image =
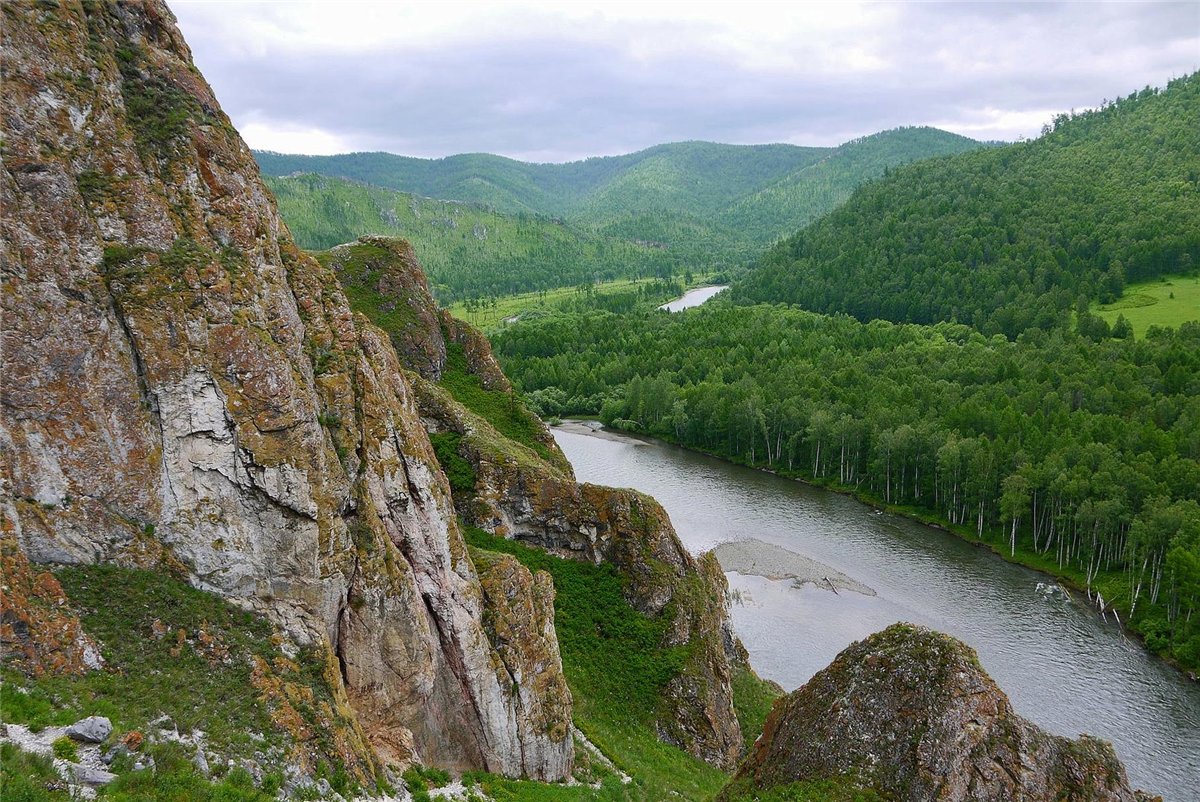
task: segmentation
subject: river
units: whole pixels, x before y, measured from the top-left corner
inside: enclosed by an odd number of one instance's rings
[[[1047,597],[1035,591],[1046,576],[1010,563],[951,534],[875,510],[848,497],[654,441],[596,436],[555,428],[555,436],[581,481],[635,488],[655,496],[666,508],[684,544],[695,554],[732,540],[758,539],[816,559],[877,591],[875,596],[826,589],[729,573],[733,623],[758,673],[791,690],[803,684],[851,642],[903,619],[958,636],[976,649],[986,670],[1009,696],[1017,712],[1051,732],[1072,737],[1084,732],[1113,741],[1134,786],[1163,795],[1165,802],[1196,802],[1200,794],[1200,688],[1076,601]]]
[[[660,310],[665,310],[672,313],[697,306],[702,304],[727,288],[727,286],[708,286],[690,290],[680,297],[659,307]]]

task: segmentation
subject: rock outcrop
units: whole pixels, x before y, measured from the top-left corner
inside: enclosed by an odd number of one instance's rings
[[[78,617],[71,609],[61,586],[52,573],[33,567],[14,539],[2,538],[0,545],[0,664],[14,667],[32,676],[53,675],[79,675],[100,667],[102,663],[99,646],[84,630]]]
[[[567,776],[571,764],[570,711],[551,634],[496,646],[486,625],[492,604],[459,532],[450,493],[418,414],[411,382],[387,336],[353,312],[333,272],[296,250],[248,151],[196,69],[170,12],[162,2],[4,4],[3,169],[0,173],[3,237],[3,385],[0,389],[4,529],[32,562],[168,565],[197,585],[266,614],[296,643],[328,646],[337,658],[345,692],[379,753],[391,759],[554,780]],[[513,567],[499,617],[518,607],[546,613],[545,588]],[[437,372],[437,344],[424,351],[425,372]]]
[[[437,310],[408,244],[380,237],[365,237],[319,255],[351,288],[357,304],[387,328],[412,375],[422,421],[431,434],[456,434],[458,453],[472,467],[473,487],[455,493],[456,508],[465,521],[491,533],[518,540],[564,558],[612,564],[626,581],[625,594],[631,606],[649,617],[668,617],[664,647],[689,646],[684,669],[667,684],[656,722],[663,739],[714,765],[732,769],[741,754],[744,742],[732,699],[733,664],[745,664],[745,653],[731,631],[725,576],[712,556],[696,559],[682,546],[663,508],[651,497],[633,491],[577,483],[570,465],[547,427],[520,404],[485,338],[476,328]],[[522,421],[523,443],[501,433],[490,422],[458,401],[439,378],[503,401],[504,414]],[[446,354],[440,364],[430,354]]]
[[[1130,789],[1123,767],[1108,743],[1086,735],[1074,740],[1048,734],[1014,713],[1007,697],[983,670],[974,651],[953,637],[898,623],[851,646],[801,688],[776,702],[761,736],[720,799],[740,799],[753,790],[764,790],[798,781],[843,778],[899,801],[976,802],[1133,802],[1149,798]]]

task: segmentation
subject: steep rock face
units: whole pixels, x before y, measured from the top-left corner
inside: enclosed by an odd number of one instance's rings
[[[1148,797],[1130,789],[1124,770],[1109,743],[1085,735],[1074,741],[1046,733],[1014,713],[1007,698],[980,666],[973,650],[949,636],[899,623],[848,648],[803,687],[775,703],[762,735],[721,798],[731,799],[748,789],[767,789],[796,781],[844,776],[898,800],[1005,802],[1018,799],[1028,802],[1131,802]]]
[[[543,571],[533,575],[512,556],[472,549],[471,554],[480,575],[486,603],[484,626],[499,661],[493,664],[500,683],[512,688],[520,697],[521,708],[528,712],[513,726],[527,728],[524,740],[532,742],[541,735],[549,735],[553,741],[569,737],[571,722],[571,694],[562,673],[551,669],[561,663],[554,626],[554,586],[550,575]],[[569,772],[570,766],[555,766],[547,774]]]
[[[298,643],[328,644],[337,655],[346,692],[378,749],[393,758],[551,779],[567,775],[573,743],[555,727],[525,721],[540,700],[537,683],[501,682],[493,666],[503,662],[483,627],[488,603],[458,529],[450,495],[416,410],[410,385],[386,336],[353,315],[334,274],[295,249],[245,147],[198,72],[165,4],[3,4],[5,42],[3,106],[5,153],[0,189],[3,212],[3,385],[0,389],[4,526],[32,562],[168,563],[183,569],[192,583],[267,613]],[[539,641],[530,656],[551,675],[562,672]],[[514,595],[535,592],[531,581],[514,585]]]
[[[321,262],[336,273],[343,285],[352,284],[362,287],[370,292],[379,312],[386,316],[388,332],[402,362],[425,378],[435,380],[440,377],[446,360],[446,345],[439,327],[439,318],[436,305],[429,290],[427,280],[411,246],[406,240],[383,237],[363,237],[355,242],[335,247],[321,255]]]
[[[632,490],[582,484],[538,457],[534,451],[500,436],[488,422],[471,413],[437,385],[417,379],[419,411],[432,432],[453,431],[461,436],[460,451],[476,471],[474,496],[460,500],[459,510],[469,522],[492,533],[521,540],[565,558],[613,564],[626,580],[625,596],[634,608],[651,617],[668,616],[670,623],[663,646],[689,645],[685,668],[667,684],[656,724],[663,739],[714,765],[731,769],[741,754],[743,741],[732,695],[732,663],[745,659],[729,620],[726,578],[712,555],[694,559],[681,544],[664,509],[652,498]]]
[[[476,474],[472,491],[456,497],[457,511],[466,521],[490,532],[529,543],[562,557],[614,565],[627,580],[626,598],[634,608],[651,617],[667,616],[670,622],[663,647],[689,645],[685,668],[667,684],[657,722],[659,733],[667,741],[714,765],[731,769],[741,755],[743,738],[733,703],[732,664],[745,662],[745,653],[733,635],[727,607],[727,586],[723,572],[710,555],[697,560],[682,546],[662,506],[645,494],[576,482],[571,468],[547,427],[539,421],[531,439],[540,451],[506,437],[430,378],[425,353],[400,348],[400,357],[410,354],[419,411],[429,433],[457,433],[460,453]],[[422,308],[435,309],[422,275],[413,269],[408,247],[370,236],[321,255],[324,262],[337,268],[378,321],[397,324],[401,339],[445,343],[446,352],[461,348],[463,368],[483,391],[511,396],[513,389],[494,357],[487,339],[477,330],[442,310],[436,326]],[[390,313],[405,308],[405,317],[397,321]]]

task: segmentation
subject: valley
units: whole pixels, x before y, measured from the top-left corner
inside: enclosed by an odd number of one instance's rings
[[[23,802],[269,802],[660,802],[1188,802],[1200,769],[1200,323],[1194,314],[1200,253],[1200,73],[1055,117],[1035,139],[990,143],[920,124],[845,139],[861,127],[820,122],[821,146],[673,141],[614,155],[543,164],[478,152],[424,159],[373,151],[309,156],[250,149],[210,85],[167,3],[4,3],[0,446],[0,796]],[[336,68],[338,55],[295,35],[297,59],[274,85],[266,67],[221,92],[239,107]],[[436,73],[390,75],[373,109],[408,109],[404,95]],[[236,39],[239,5],[187,35]],[[525,103],[472,105],[476,121],[525,108]],[[237,118],[257,139],[266,118]],[[269,42],[273,22],[250,26]]]
[[[849,644],[900,620],[954,634],[975,648],[985,669],[1007,690],[1017,711],[1049,730],[1069,737],[1085,731],[1113,741],[1135,784],[1162,793],[1164,800],[1187,801],[1200,767],[1200,686],[1146,653],[1111,617],[1102,621],[1082,592],[1043,594],[1037,586],[1054,583],[1048,576],[1009,563],[962,539],[834,493],[645,438],[599,438],[563,428],[554,434],[582,480],[632,486],[661,500],[688,548],[699,553],[726,542],[758,539],[816,559],[868,585],[877,596],[813,585],[795,588],[791,581],[727,572],[733,598],[732,621],[759,674],[788,688],[800,687]]]

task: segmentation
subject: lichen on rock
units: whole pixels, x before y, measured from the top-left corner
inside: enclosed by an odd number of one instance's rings
[[[732,801],[756,790],[764,791],[800,781],[842,780],[899,801],[1002,802],[1019,799],[1029,802],[1132,802],[1150,798],[1130,788],[1125,772],[1109,743],[1085,735],[1075,741],[1046,733],[1016,714],[1006,696],[983,670],[973,649],[952,637],[907,624],[897,624],[850,646],[801,688],[776,702],[761,736],[720,799]]]
[[[5,30],[3,167],[1,171],[4,381],[0,389],[4,529],[32,563],[121,563],[160,568],[267,616],[297,644],[331,654],[335,684],[377,750],[392,759],[555,779],[568,776],[574,746],[521,719],[540,693],[535,683],[514,694],[491,670],[499,658],[484,629],[484,592],[460,535],[451,498],[395,354],[394,341],[355,313],[334,272],[296,249],[251,156],[198,71],[165,3],[0,4]],[[425,286],[412,261],[409,273],[390,272],[379,286],[385,293]],[[439,342],[413,339],[428,369],[436,373]],[[440,326],[435,313],[420,329]],[[347,735],[350,750],[368,749]]]

